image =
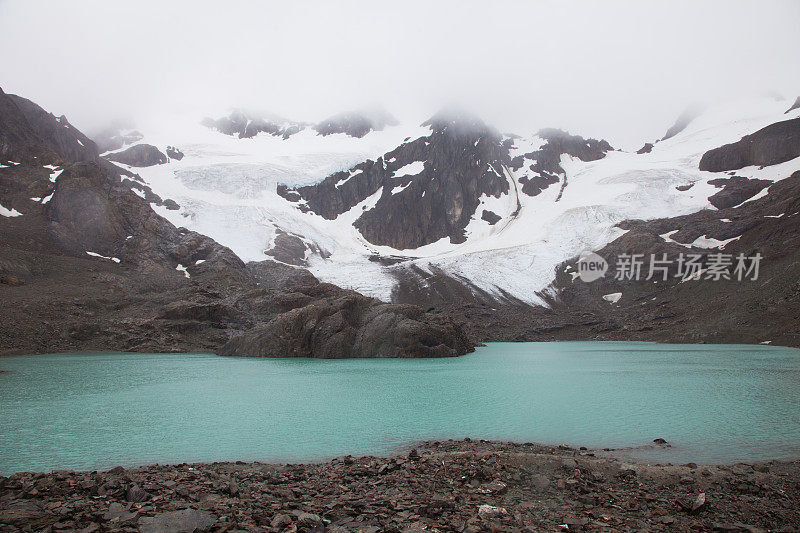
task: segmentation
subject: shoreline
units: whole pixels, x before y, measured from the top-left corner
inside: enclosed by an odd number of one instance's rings
[[[450,357],[404,357],[400,356],[388,357],[333,357],[299,356],[286,357],[274,356],[223,355],[210,351],[197,350],[179,351],[124,351],[108,349],[89,349],[78,351],[34,352],[0,351],[0,359],[15,357],[25,357],[43,355],[74,355],[97,354],[161,354],[165,355],[182,354],[214,355],[219,357],[277,359],[319,359],[328,360],[351,359],[446,359]],[[547,338],[539,340],[517,340],[513,339],[499,340],[476,341],[475,348],[485,347],[489,344],[505,343],[522,344],[567,343],[639,343],[661,345],[689,346],[706,345],[714,346],[721,345],[774,348],[786,348],[800,351],[800,345],[783,344],[768,342],[715,342],[711,341],[693,342],[641,339],[576,339],[572,338],[554,339]],[[456,358],[471,354],[474,351],[451,357]]]
[[[653,465],[605,455],[606,451],[537,444],[463,439],[411,443],[391,456],[340,457],[324,462],[285,464],[237,461],[115,468],[102,472],[55,471],[51,473],[19,473],[0,478],[0,531],[18,531],[28,526],[35,529],[94,531],[162,531],[175,525],[175,531],[340,531],[549,531],[638,530],[795,531],[800,525],[800,460],[716,465]]]

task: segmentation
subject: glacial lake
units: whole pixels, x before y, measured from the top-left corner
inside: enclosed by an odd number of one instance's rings
[[[415,440],[469,437],[605,447],[630,447],[649,444],[658,436],[670,442],[673,448],[628,452],[647,461],[708,463],[800,457],[800,350],[766,346],[716,345],[671,345],[623,342],[559,342],[555,343],[493,343],[461,358],[341,360],[232,358],[203,354],[66,354],[0,358],[0,404],[0,474],[58,469],[105,469],[120,465],[235,460],[299,462],[350,454],[390,454]]]

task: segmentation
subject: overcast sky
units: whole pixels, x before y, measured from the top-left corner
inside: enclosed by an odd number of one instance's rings
[[[29,98],[87,131],[120,116],[141,117],[168,109],[210,111],[232,106],[269,110],[296,119],[311,120],[351,108],[379,103],[402,119],[421,120],[447,102],[468,107],[504,131],[526,133],[545,126],[563,127],[577,133],[606,137],[618,144],[635,143],[661,135],[691,101],[726,98],[741,94],[775,91],[793,99],[800,91],[800,70],[797,53],[800,48],[800,1],[581,1],[318,1],[284,0],[279,2],[107,0],[81,1],[0,0],[0,88]]]

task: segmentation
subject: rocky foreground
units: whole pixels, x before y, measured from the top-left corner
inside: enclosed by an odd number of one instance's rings
[[[513,443],[476,442],[466,441],[427,442],[403,456],[389,457],[338,458],[326,463],[286,465],[241,462],[112,469],[106,472],[19,473],[0,480],[0,531],[140,531],[144,532],[237,531],[591,531],[796,531],[800,524],[800,461],[722,466],[674,465],[652,466],[596,456],[592,450]]]

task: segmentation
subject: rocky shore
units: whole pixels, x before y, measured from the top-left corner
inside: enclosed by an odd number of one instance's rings
[[[0,480],[0,531],[139,531],[143,532],[238,531],[470,531],[772,531],[791,532],[800,527],[800,461],[704,466],[693,464],[656,466],[626,462],[599,451],[532,444],[465,441],[424,442],[397,457],[342,457],[324,463],[302,464],[228,463],[160,465],[96,472],[19,473]]]

